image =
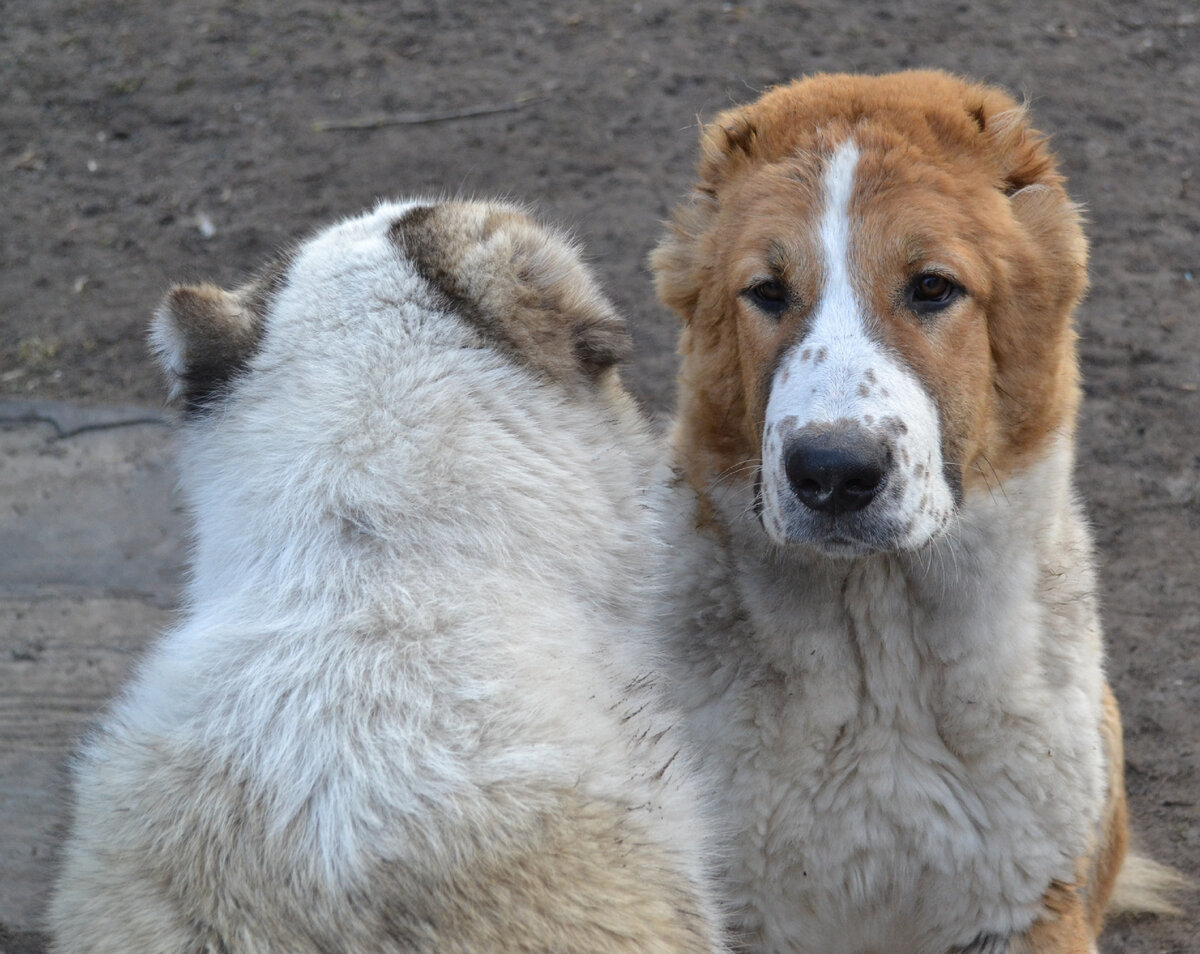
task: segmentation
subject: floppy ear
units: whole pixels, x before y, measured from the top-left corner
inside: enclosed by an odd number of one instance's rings
[[[244,369],[261,340],[262,316],[241,292],[231,293],[212,284],[176,285],[169,291],[155,313],[150,329],[150,346],[168,378],[170,400],[182,402],[189,411],[199,410],[208,405],[234,375]]]

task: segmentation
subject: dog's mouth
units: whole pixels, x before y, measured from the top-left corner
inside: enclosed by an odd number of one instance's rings
[[[768,508],[762,505],[760,523],[768,537],[776,546],[814,550],[825,556],[839,558],[851,558],[907,549],[904,528],[885,516],[848,515],[816,516],[802,513],[794,514],[782,521],[772,521],[766,516]]]
[[[783,439],[772,441],[754,484],[754,510],[768,538],[779,547],[804,547],[830,557],[852,557],[914,549],[926,543],[947,524],[951,511],[938,505],[941,495],[930,489],[930,468],[912,466],[913,453],[900,447],[886,431],[869,430],[846,422],[834,426],[808,427],[789,432]]]
[[[794,499],[789,509],[808,519],[780,521],[776,519],[769,520],[764,495],[763,468],[756,469],[753,487],[752,511],[766,534],[777,545],[786,547],[801,546],[835,557],[855,557],[895,549],[897,536],[886,520],[875,520],[876,513],[865,514],[834,505],[827,514],[805,513],[808,509]]]

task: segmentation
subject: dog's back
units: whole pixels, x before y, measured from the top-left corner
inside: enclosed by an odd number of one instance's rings
[[[508,206],[482,203],[390,204],[319,234],[236,293],[205,286],[174,288],[156,318],[154,342],[188,414],[182,475],[198,527],[188,617],[150,654],[131,686],[84,747],[76,771],[76,816],[51,914],[58,952],[696,951],[720,947],[689,763],[655,683],[649,596],[657,550],[641,499],[653,447],[613,368],[627,346],[626,332],[567,244]]]

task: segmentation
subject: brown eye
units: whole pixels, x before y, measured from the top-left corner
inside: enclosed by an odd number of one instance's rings
[[[742,295],[759,309],[773,316],[778,316],[788,308],[788,299],[787,288],[783,281],[777,278],[769,278],[756,281],[743,290]]]
[[[926,315],[945,308],[961,293],[962,289],[952,281],[944,276],[936,273],[922,273],[914,278],[910,283],[907,290],[907,297],[910,308],[919,315]]]

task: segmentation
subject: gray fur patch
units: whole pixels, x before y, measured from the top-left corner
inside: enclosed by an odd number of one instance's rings
[[[389,237],[447,307],[472,324],[507,355],[535,371],[564,384],[581,377],[593,379],[625,358],[631,349],[631,340],[624,323],[599,291],[573,248],[556,234],[535,226],[529,219],[503,206],[482,215],[478,206],[450,203],[439,206],[418,206],[393,223]],[[469,257],[473,267],[463,267]]]

